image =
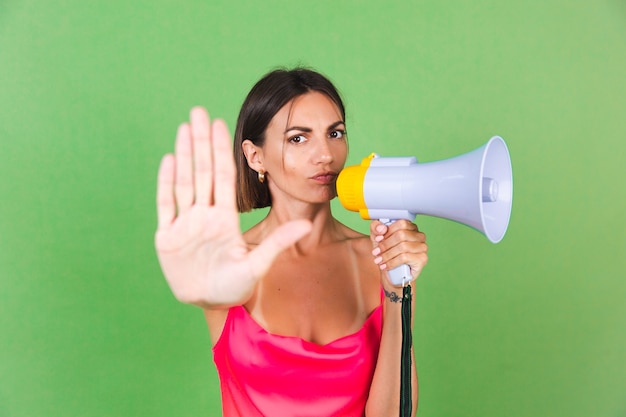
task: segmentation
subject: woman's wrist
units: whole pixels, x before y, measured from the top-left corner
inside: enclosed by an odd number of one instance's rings
[[[383,287],[384,297],[385,295],[385,300],[393,304],[401,304],[403,301],[402,292],[401,288],[397,288],[389,289]]]
[[[384,301],[389,304],[394,305],[401,306],[405,302],[405,298],[408,298],[407,302],[411,302],[414,300],[415,290],[414,285],[411,285],[409,293],[405,292],[404,287],[397,286],[391,285],[389,282],[388,285],[382,285],[384,296]]]

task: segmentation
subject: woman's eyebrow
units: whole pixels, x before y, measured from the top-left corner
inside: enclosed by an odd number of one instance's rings
[[[287,128],[284,132],[284,133],[288,133],[290,131],[294,130],[306,132],[312,132],[312,129],[310,128],[295,126],[294,126]]]
[[[328,130],[331,130],[335,128],[340,125],[345,125],[345,122],[341,120],[338,121],[332,124],[328,127]]]
[[[312,132],[312,129],[310,128],[298,126],[291,126],[293,127],[288,127],[284,132],[285,134],[293,130],[305,132]],[[331,130],[335,128],[340,125],[345,124],[345,122],[341,120],[340,120],[331,124],[328,128],[328,130]]]

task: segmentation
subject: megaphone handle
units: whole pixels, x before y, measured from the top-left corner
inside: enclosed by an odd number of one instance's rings
[[[393,284],[398,287],[403,287],[410,282],[412,278],[411,276],[410,265],[404,264],[399,266],[388,271],[389,276],[392,283]],[[383,218],[378,220],[387,226],[391,225],[396,220],[387,219]]]
[[[403,287],[411,281],[411,277],[410,268],[406,263],[388,271],[389,276],[391,281],[395,286],[399,287]]]

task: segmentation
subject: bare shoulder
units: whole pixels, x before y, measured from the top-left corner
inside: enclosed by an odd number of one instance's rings
[[[352,229],[342,224],[344,235],[350,251],[354,254],[356,262],[354,265],[355,271],[360,282],[361,296],[365,306],[365,310],[368,314],[380,304],[380,270],[374,262],[374,257],[372,254],[373,245],[371,241],[370,236]]]
[[[369,236],[353,229],[345,225],[341,224],[342,232],[345,237],[345,240],[349,242],[352,248],[359,258],[364,257],[370,258],[373,247],[372,243]]]
[[[353,229],[342,223],[339,223],[339,227],[341,228],[341,232],[347,237],[345,238],[353,239],[368,238],[368,235],[362,233],[358,231]]]
[[[204,314],[208,327],[211,340],[213,345],[215,345],[219,339],[223,331],[228,313],[229,309],[204,309]]]

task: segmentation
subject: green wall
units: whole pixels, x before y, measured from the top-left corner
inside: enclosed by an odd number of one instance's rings
[[[626,237],[624,167],[626,131],[626,5],[623,0],[541,1],[462,0],[450,1],[177,1],[171,0],[97,1],[61,0],[53,2],[1,0],[0,5],[0,417],[63,416],[218,416],[219,398],[207,331],[200,310],[175,302],[159,270],[153,248],[155,176],[160,155],[171,150],[176,128],[193,105],[202,104],[233,127],[240,103],[255,80],[274,66],[304,64],[320,69],[334,80],[346,98],[352,164],[373,151],[386,155],[416,155],[421,162],[443,159],[477,148],[497,133],[507,140],[513,159],[515,191],[511,225],[503,242],[495,246],[469,228],[436,218],[417,218],[430,243],[430,263],[417,285],[415,343],[420,379],[420,417],[626,416]],[[368,223],[336,206],[339,218],[365,232]],[[243,217],[245,227],[259,216]]]

